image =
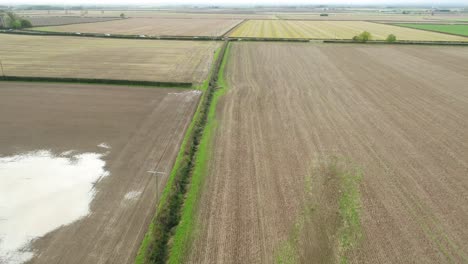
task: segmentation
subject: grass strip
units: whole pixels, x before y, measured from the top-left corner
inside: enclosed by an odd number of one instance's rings
[[[442,33],[446,33],[455,35],[464,36],[468,36],[468,24],[432,24],[412,23],[399,23],[394,25],[411,28]]]
[[[339,252],[340,258],[340,263],[344,264],[348,262],[348,253],[358,246],[362,237],[361,222],[360,218],[361,202],[360,188],[359,188],[363,175],[360,168],[351,166],[352,167],[346,169],[340,168],[336,158],[332,164],[332,168],[339,177],[341,188],[340,186],[339,211],[342,221],[342,226],[339,232],[339,242],[340,248]]]
[[[360,186],[363,175],[361,168],[353,164],[350,159],[334,156],[326,156],[312,163],[312,168],[304,181],[304,195],[302,207],[293,225],[287,240],[283,241],[279,246],[275,258],[277,264],[310,263],[347,263],[349,257],[354,249],[358,248],[362,238],[362,230],[360,217],[361,209]]]
[[[200,142],[204,132],[208,117],[209,108],[213,97],[217,75],[221,62],[220,54],[223,54],[226,44],[215,53],[215,64],[211,72],[210,78],[206,81],[198,88],[204,92],[191,123],[188,128],[167,183],[157,207],[155,216],[150,224],[149,229],[143,240],[137,256],[135,260],[136,264],[149,263],[166,263],[169,251],[169,242],[174,232],[174,228],[179,224],[181,217],[181,211],[185,201],[185,195],[190,183],[195,164],[195,156],[199,149]]]
[[[217,75],[217,88],[213,94],[212,100],[209,108],[206,125],[201,140],[198,151],[195,156],[195,164],[192,175],[190,189],[187,194],[187,195],[182,212],[181,220],[175,231],[170,252],[168,263],[172,263],[176,264],[185,262],[185,258],[193,238],[193,230],[195,229],[196,207],[204,177],[207,172],[207,166],[210,156],[210,152],[213,140],[213,136],[217,126],[216,113],[216,108],[220,97],[226,92],[227,86],[224,76],[224,72],[229,54],[230,47],[228,44],[223,55],[222,62]]]

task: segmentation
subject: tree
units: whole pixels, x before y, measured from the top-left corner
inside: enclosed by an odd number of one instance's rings
[[[123,13],[121,13],[120,16],[120,18],[124,19],[125,18],[125,14]]]
[[[19,20],[15,20],[12,22],[11,23],[10,27],[14,29],[20,29],[21,27],[21,21]]]
[[[32,23],[28,20],[20,17],[15,14],[12,12],[7,12],[5,17],[4,15],[3,18],[3,27],[17,29],[32,27]]]
[[[394,34],[390,34],[386,39],[387,42],[395,42],[397,39],[395,35]]]
[[[353,41],[360,42],[366,42],[370,40],[371,40],[372,36],[370,35],[372,34],[366,31],[365,31],[363,32],[362,33],[358,35],[353,37]]]

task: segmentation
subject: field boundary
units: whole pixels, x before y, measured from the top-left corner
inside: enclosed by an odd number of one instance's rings
[[[192,188],[191,183],[191,179],[193,172],[200,143],[204,134],[210,107],[213,97],[217,76],[228,41],[226,41],[215,56],[215,63],[211,71],[209,79],[204,82],[201,89],[203,93],[191,123],[187,131],[162,196],[158,203],[155,215],[143,240],[135,260],[136,264],[149,263],[165,263],[169,254],[170,242],[175,228],[181,220],[181,213],[186,201],[185,197],[187,190]]]
[[[237,24],[228,30],[222,35],[220,36],[223,37],[230,37],[228,36],[243,24],[249,20],[251,19],[244,19],[242,20]]]
[[[0,81],[10,81],[33,82],[44,82],[67,83],[97,84],[123,85],[148,86],[158,87],[177,88],[192,88],[194,84],[186,82],[167,82],[149,81],[127,80],[109,79],[75,78],[48,77],[18,76],[0,76]]]
[[[210,158],[214,134],[217,126],[216,113],[217,106],[219,99],[226,91],[228,87],[224,77],[224,73],[230,51],[230,43],[226,41],[225,49],[220,55],[221,60],[216,74],[216,78],[214,82],[216,85],[212,100],[208,110],[208,115],[203,135],[200,142],[199,149],[195,156],[195,165],[193,169],[192,181],[191,186],[186,195],[186,202],[182,210],[182,218],[180,223],[176,228],[173,238],[169,256],[168,263],[172,264],[185,263],[185,261],[195,234],[197,202],[201,194],[201,189],[204,181],[204,177],[207,173],[207,165]]]
[[[57,36],[80,37],[102,38],[115,39],[127,39],[150,40],[168,40],[191,41],[221,41],[225,40],[230,41],[257,41],[268,42],[266,41],[275,42],[306,42],[321,41],[324,43],[345,43],[364,44],[361,42],[356,42],[349,39],[337,39],[315,38],[272,38],[250,37],[229,37],[228,35],[216,36],[156,36],[124,35],[110,35],[94,33],[80,33],[80,34],[69,32],[53,32],[29,30],[15,30],[11,31],[7,30],[0,30],[0,34],[34,35],[35,36]],[[461,36],[467,38],[467,41],[413,41],[411,40],[399,41],[391,43],[380,40],[369,41],[365,43],[380,44],[401,44],[424,45],[445,45],[468,46],[468,37]],[[451,35],[451,34],[427,30],[427,31]],[[373,22],[372,23],[389,25],[389,24]],[[237,25],[238,26],[244,23],[243,22]]]
[[[118,17],[109,17],[110,19],[102,21],[94,21],[76,22],[66,23],[50,25],[44,25],[36,26],[33,24],[34,25],[30,28],[44,27],[61,26],[68,25],[81,24],[96,23],[112,21],[118,20],[122,20],[122,18]],[[64,17],[81,18],[80,16],[44,16],[47,17],[60,17],[58,18]],[[107,18],[105,17],[95,17],[98,18]],[[24,18],[31,18],[31,16],[27,17]],[[123,18],[126,19],[128,18]]]
[[[56,32],[33,30],[0,30],[0,34],[12,34],[23,35],[46,36],[57,36],[80,37],[105,38],[112,39],[121,39],[154,40],[170,40],[193,41],[219,41],[224,38],[221,36],[170,36],[163,35],[159,36],[137,35],[108,34],[94,33],[86,33],[66,32]]]
[[[323,43],[334,43],[355,44],[374,44],[395,45],[432,45],[459,46],[468,46],[468,40],[467,42],[445,41],[402,41],[402,40],[394,42],[389,42],[382,40],[373,40],[365,42],[358,42],[351,40],[323,40]]]
[[[231,41],[254,41],[269,42],[267,41],[274,42],[309,42],[312,40],[325,40],[323,39],[319,39],[299,38],[270,38],[252,37],[229,37],[227,38]]]

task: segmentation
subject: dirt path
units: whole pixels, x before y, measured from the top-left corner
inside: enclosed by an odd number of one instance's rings
[[[288,44],[284,43],[236,43],[232,47],[226,74],[230,87],[218,109],[219,124],[208,175],[199,207],[198,234],[189,257],[192,263],[273,263],[298,223],[306,195],[306,181],[319,182],[312,173],[315,161],[336,155],[350,160],[362,169],[363,177],[360,188],[362,204],[361,221],[363,238],[356,249],[348,254],[351,263],[462,263],[468,261],[467,233],[468,217],[468,96],[467,82],[468,54],[466,48],[444,47],[420,47]],[[329,236],[326,240],[315,234],[302,244],[314,248],[324,247],[334,249],[337,237]],[[302,262],[308,248],[296,249]],[[323,214],[319,205],[315,204],[319,216]],[[322,222],[326,229],[335,223]],[[333,255],[327,260],[333,262]]]
[[[110,153],[105,157],[106,169],[111,173],[96,184],[96,195],[90,207],[92,214],[71,224],[60,228],[35,241],[32,246],[36,254],[32,263],[133,263],[143,237],[154,214],[156,198],[156,175],[147,172],[151,170],[159,172],[159,192],[163,189],[185,131],[198,101],[199,93],[193,91],[177,89],[81,85],[16,83],[0,82],[0,122],[2,129],[0,133],[0,152],[2,156],[41,149],[49,149],[55,153],[71,150],[82,152],[103,152],[97,145],[103,142],[110,146]]]

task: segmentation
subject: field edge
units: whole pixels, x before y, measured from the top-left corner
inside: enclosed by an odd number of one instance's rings
[[[226,48],[218,74],[217,78],[217,88],[213,95],[212,101],[209,109],[206,126],[197,152],[195,158],[195,165],[193,171],[191,186],[187,194],[186,200],[182,212],[182,218],[180,223],[177,227],[174,235],[168,263],[183,263],[192,240],[195,228],[195,206],[200,194],[200,188],[203,182],[207,169],[207,163],[209,159],[214,133],[217,127],[216,112],[217,105],[220,97],[224,95],[228,88],[224,76],[224,70],[228,59],[230,48],[229,43]]]
[[[195,112],[185,134],[176,159],[165,187],[162,195],[156,206],[156,211],[154,216],[143,239],[134,262],[136,264],[151,263],[150,259],[153,247],[156,239],[154,234],[158,228],[156,224],[161,214],[165,209],[167,212],[167,208],[171,202],[171,195],[174,195],[174,188],[178,189],[180,184],[187,184],[187,179],[179,179],[181,178],[179,174],[185,174],[186,177],[190,172],[187,167],[191,164],[190,155],[197,150],[196,134],[201,132],[204,129],[199,126],[201,125],[204,111],[206,112],[205,106],[210,101],[208,97],[210,82],[216,70],[216,63],[223,47],[219,47],[216,51],[213,59],[214,63],[212,68],[208,77],[197,89],[203,92]],[[181,199],[180,194],[175,194],[177,198]],[[164,236],[169,236],[168,232],[165,232]]]

